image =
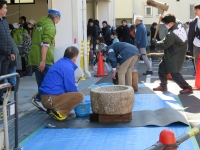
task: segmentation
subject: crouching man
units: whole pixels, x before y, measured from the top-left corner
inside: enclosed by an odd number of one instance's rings
[[[47,114],[48,113],[55,119],[59,121],[61,121],[72,118],[76,117],[76,115],[70,113],[72,109],[74,109],[79,103],[83,102],[83,97],[84,97],[82,93],[78,92],[74,75],[74,71],[77,69],[76,62],[79,51],[76,47],[72,46],[70,47],[69,47],[65,50],[64,57],[59,60],[50,68],[45,77],[40,88],[39,88],[41,93],[42,93],[41,97],[41,101],[43,105],[47,110]]]
[[[139,53],[138,49],[134,46],[128,43],[122,42],[118,42],[116,43],[111,45],[105,48],[108,50],[108,58],[110,61],[111,65],[113,69],[112,78],[115,79],[116,75],[116,67],[117,69],[118,68],[118,82],[119,85],[125,85],[132,86],[132,71],[133,67],[138,59]],[[118,64],[120,65],[117,67],[117,63]]]

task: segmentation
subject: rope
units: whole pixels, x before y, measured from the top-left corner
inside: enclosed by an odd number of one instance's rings
[[[10,16],[20,13],[20,11],[13,13],[5,16],[8,16],[6,17]]]

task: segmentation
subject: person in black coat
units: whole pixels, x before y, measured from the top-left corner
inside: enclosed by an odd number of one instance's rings
[[[116,32],[117,32],[119,41],[122,41],[122,37],[123,25],[121,25],[117,27]]]
[[[13,61],[15,60],[15,54],[13,49],[11,41],[12,43],[12,37],[10,35],[9,25],[5,17],[6,16],[7,8],[7,1],[1,0],[0,1],[0,67],[0,76],[7,74],[7,72],[10,62],[10,60]],[[2,105],[4,100],[3,95],[3,89],[0,89],[0,105]],[[4,82],[4,80],[2,80],[1,79],[0,84],[3,84]]]
[[[94,20],[93,19],[89,19],[88,21],[87,32],[87,37],[91,36],[93,40],[93,52],[96,48],[96,40],[98,36],[98,27],[94,24]]]
[[[128,26],[127,25],[127,21],[126,20],[122,20],[122,24],[123,28],[122,33],[122,42],[125,42],[130,43],[130,30]]]
[[[155,21],[150,28],[151,32],[151,40],[150,38],[151,42],[151,49],[155,49],[155,45],[153,43],[152,45],[152,40],[154,37],[156,30],[157,24]],[[156,40],[159,41],[161,40],[159,36],[159,30],[156,36]]]
[[[19,23],[23,26],[22,27],[28,31],[29,34],[31,32],[28,30],[30,30],[28,26],[28,23],[26,21],[26,17],[25,16],[21,16],[19,19]]]
[[[103,21],[102,23],[103,29],[102,27],[102,32],[105,42],[105,43],[108,47],[111,43],[111,41],[110,34],[111,34],[110,25],[108,25],[106,21]]]
[[[199,3],[195,5],[194,6],[194,12],[196,16],[190,23],[189,27],[188,38],[188,50],[191,54],[192,55],[193,55],[195,59],[193,60],[192,60],[194,64],[195,68],[195,72],[196,71],[198,63],[198,56],[200,53],[200,3]],[[193,74],[196,75],[196,73]]]

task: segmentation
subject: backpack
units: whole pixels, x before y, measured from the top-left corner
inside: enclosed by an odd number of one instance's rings
[[[28,54],[30,49],[31,43],[31,38],[27,32],[26,33],[24,29],[23,29],[19,36],[20,36],[21,39],[20,44],[16,45],[18,46],[19,54],[21,55]]]

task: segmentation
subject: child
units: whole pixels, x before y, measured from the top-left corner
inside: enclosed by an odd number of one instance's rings
[[[119,42],[118,36],[116,32],[112,32],[111,35],[111,39],[113,39],[112,44]]]
[[[94,70],[95,61],[94,63],[95,59],[95,57],[93,49],[93,43],[91,35],[90,37],[89,35],[87,39],[88,39],[89,42],[90,40],[90,46],[89,59],[89,65],[92,67],[90,68]]]
[[[96,51],[97,55],[96,53],[97,59],[97,63],[98,61],[98,53],[102,51],[102,50],[106,45],[104,42],[104,41],[103,37],[98,37],[96,41],[96,45],[97,43],[96,47]],[[105,65],[108,72],[110,71],[110,69],[107,63],[106,62],[107,57],[105,51],[103,54],[103,59],[104,65]]]

